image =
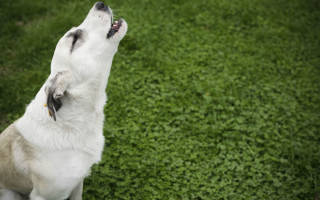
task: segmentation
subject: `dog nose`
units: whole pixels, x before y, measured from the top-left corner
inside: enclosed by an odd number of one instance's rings
[[[108,11],[109,7],[107,6],[102,2],[98,2],[95,4],[95,8],[98,10],[101,10]]]

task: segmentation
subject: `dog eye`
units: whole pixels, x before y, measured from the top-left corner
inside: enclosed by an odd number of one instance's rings
[[[77,41],[81,38],[82,34],[82,30],[80,29],[77,30],[68,34],[67,37],[71,37],[73,38],[71,46],[70,52],[72,52],[74,48]]]
[[[74,46],[74,45],[78,39],[79,36],[78,35],[74,35],[73,37],[72,46]]]

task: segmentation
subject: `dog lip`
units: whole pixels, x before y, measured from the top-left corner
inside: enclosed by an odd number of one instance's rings
[[[111,26],[107,35],[107,38],[109,38],[116,34],[118,32],[122,25],[123,19],[121,19],[114,21],[111,25]]]

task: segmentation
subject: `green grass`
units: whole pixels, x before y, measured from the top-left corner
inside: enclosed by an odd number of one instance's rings
[[[162,200],[266,199],[275,200],[314,199],[320,192],[320,3],[316,0],[205,0],[201,1],[183,0],[160,1],[142,0],[110,0],[109,4],[118,16],[126,19],[129,25],[128,34],[121,43],[113,65],[108,87],[108,101],[105,111],[106,117],[104,129],[106,144],[102,161],[93,167],[91,176],[85,180],[84,200],[99,200],[103,199]],[[58,39],[71,27],[81,23],[94,1],[79,1],[15,0],[0,3],[0,101],[0,130],[23,114],[26,105],[34,96],[48,75],[51,57]]]

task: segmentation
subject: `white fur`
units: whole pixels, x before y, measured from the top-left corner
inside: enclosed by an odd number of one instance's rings
[[[105,92],[111,67],[113,57],[116,52],[119,43],[126,33],[127,29],[127,25],[124,19],[120,30],[112,37],[107,40],[106,35],[111,25],[111,12],[98,11],[93,7],[86,18],[81,25],[68,31],[59,41],[56,48],[52,59],[51,68],[51,73],[48,79],[28,106],[23,116],[15,122],[15,126],[27,142],[36,150],[31,161],[26,162],[22,151],[18,146],[14,153],[14,159],[16,164],[16,168],[27,176],[32,173],[33,189],[30,196],[31,200],[60,200],[68,198],[73,190],[87,176],[92,165],[100,161],[104,145],[103,127],[104,117],[103,109],[106,102],[106,96]],[[56,114],[56,122],[48,113],[48,109],[45,105],[47,101],[47,96],[45,88],[50,86],[50,82],[60,71],[65,71],[71,74],[69,78],[65,80],[67,82],[66,95],[62,99],[62,106]],[[84,30],[84,36],[71,53],[70,46],[72,42],[72,38],[67,35],[78,29]]]
[[[0,189],[0,199],[3,200],[1,199],[6,200],[23,200],[21,196],[18,194],[10,190],[4,189]]]

